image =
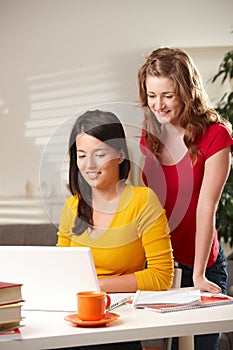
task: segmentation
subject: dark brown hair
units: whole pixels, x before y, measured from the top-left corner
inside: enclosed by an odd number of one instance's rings
[[[69,173],[69,186],[71,193],[79,198],[77,215],[73,232],[77,234],[83,233],[88,227],[93,227],[92,208],[92,190],[89,184],[85,180],[81,174],[77,165],[77,159],[76,138],[80,133],[85,133],[94,137],[103,142],[104,142],[118,151],[123,150],[125,157],[124,161],[119,166],[119,174],[121,180],[126,180],[128,177],[130,169],[130,163],[128,150],[124,130],[122,124],[114,113],[98,110],[93,111],[88,111],[78,117],[71,132],[69,143],[69,154],[70,158]]]

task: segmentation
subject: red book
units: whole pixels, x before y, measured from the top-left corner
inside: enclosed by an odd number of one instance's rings
[[[0,331],[0,341],[11,339],[13,340],[18,339],[22,338],[21,337],[21,333],[19,328],[14,328],[16,329],[8,330]]]
[[[22,292],[21,290],[22,284],[18,283],[2,282],[0,282],[0,305],[3,305],[13,303],[17,303],[23,301],[22,298]]]

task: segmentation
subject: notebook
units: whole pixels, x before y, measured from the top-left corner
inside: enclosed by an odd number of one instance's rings
[[[172,289],[165,291],[142,291],[138,290],[135,295],[132,303],[134,307],[146,307],[152,305],[182,305],[188,303],[192,303],[201,300],[201,294],[200,290],[192,288],[181,288],[179,289]]]
[[[90,247],[68,247],[14,246],[0,246],[0,281],[22,283],[22,296],[25,301],[21,309],[30,310],[48,310],[76,312],[77,308],[76,293],[80,291],[91,290],[100,291],[98,280],[92,255]]]
[[[224,305],[233,304],[233,298],[229,296],[221,294],[202,293],[198,290],[186,288],[180,288],[182,289],[165,291],[161,292],[155,291],[147,292],[149,291],[137,291],[133,299],[132,305],[136,308],[144,308],[153,311],[163,313],[169,312],[182,311],[201,308],[219,306]]]

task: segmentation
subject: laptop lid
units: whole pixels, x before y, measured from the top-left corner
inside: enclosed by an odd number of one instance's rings
[[[100,290],[98,280],[92,255],[90,247],[75,247],[19,246],[0,246],[0,280],[5,282],[22,283],[22,294],[24,301],[22,308],[26,310],[55,310],[76,312],[77,308],[76,293],[80,291],[91,290]]]

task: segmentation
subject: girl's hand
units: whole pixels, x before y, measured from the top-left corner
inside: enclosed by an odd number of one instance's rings
[[[220,287],[214,283],[210,281],[205,277],[203,276],[199,276],[201,277],[195,278],[193,276],[194,286],[196,289],[200,289],[203,292],[217,293],[221,293],[222,292]]]

